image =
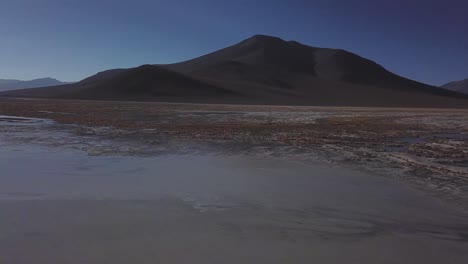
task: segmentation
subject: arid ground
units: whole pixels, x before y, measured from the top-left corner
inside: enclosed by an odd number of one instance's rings
[[[75,133],[100,136],[115,139],[130,139],[142,144],[145,148],[104,149],[88,148],[88,152],[95,154],[132,151],[140,155],[148,155],[166,151],[192,151],[220,153],[246,154],[303,160],[318,157],[323,160],[373,172],[386,177],[396,178],[450,202],[466,207],[468,203],[468,110],[444,109],[357,108],[343,107],[306,107],[186,104],[113,102],[50,100],[0,100],[0,115],[30,117],[51,119],[59,123],[73,125]]]

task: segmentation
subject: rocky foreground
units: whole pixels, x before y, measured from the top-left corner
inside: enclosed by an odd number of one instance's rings
[[[414,187],[423,189],[451,202],[465,207],[468,203],[468,110],[372,108],[260,106],[151,103],[106,102],[52,100],[2,100],[0,104],[0,115],[42,118],[51,119],[61,124],[73,124],[74,133],[99,136],[116,139],[131,139],[142,143],[146,146],[161,149],[161,144],[185,146],[189,143],[194,146],[194,151],[200,151],[201,146],[210,146],[209,151],[239,154],[245,153],[276,157],[293,157],[299,160],[319,157],[329,162],[343,164],[351,168],[369,170],[385,176],[407,181]]]

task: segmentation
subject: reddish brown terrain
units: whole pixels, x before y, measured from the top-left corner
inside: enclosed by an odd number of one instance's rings
[[[154,155],[153,151],[162,146],[169,152],[194,146],[195,151],[224,152],[233,154],[246,153],[255,155],[288,158],[299,160],[319,154],[328,162],[337,162],[376,172],[411,183],[416,187],[428,190],[458,204],[467,205],[468,168],[468,110],[446,109],[368,108],[346,107],[317,107],[234,105],[119,102],[55,100],[2,100],[0,104],[0,115],[31,117],[52,119],[62,124],[73,124],[77,133],[116,139],[123,138],[134,140],[143,144],[144,150],[132,149],[128,155]],[[130,150],[92,148],[88,151],[93,154],[126,153]]]

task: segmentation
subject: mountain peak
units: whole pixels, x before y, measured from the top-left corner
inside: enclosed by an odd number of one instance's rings
[[[43,78],[39,78],[31,80],[32,81],[49,81],[56,82],[60,82],[60,81],[54,78],[49,77],[45,77]]]
[[[266,35],[257,34],[243,41],[246,42],[260,42],[264,43],[266,42],[270,43],[275,42],[286,42],[286,41],[278,37]]]

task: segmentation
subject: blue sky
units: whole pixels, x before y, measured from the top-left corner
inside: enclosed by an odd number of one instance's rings
[[[431,84],[438,85],[454,80],[468,78],[468,0],[425,1],[379,0],[345,1],[331,0],[244,1],[196,0],[127,0],[0,0],[0,78],[31,79],[41,77],[52,77],[67,81],[76,81],[103,70],[122,67],[130,67],[148,63],[154,64],[175,62],[196,57],[238,42],[255,34],[264,34],[278,36],[287,40],[295,40],[313,46],[339,48],[345,49],[375,61],[392,71],[403,76]]]

